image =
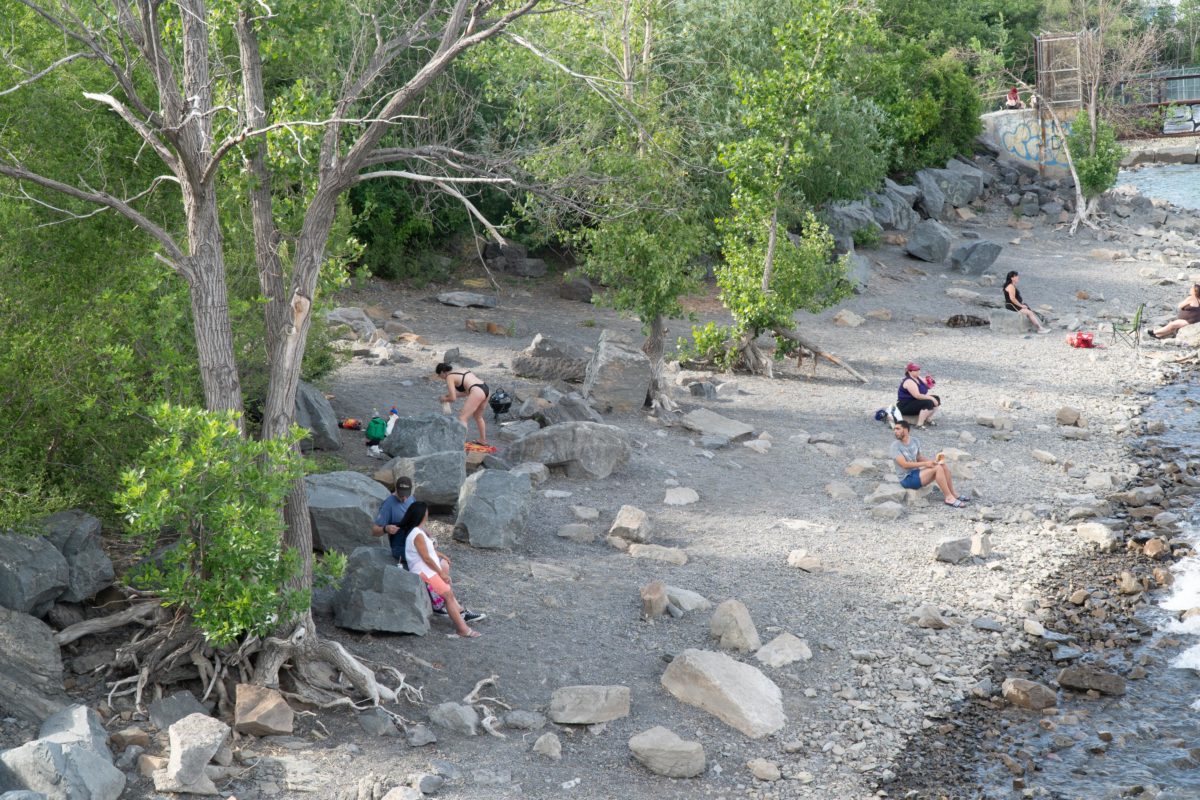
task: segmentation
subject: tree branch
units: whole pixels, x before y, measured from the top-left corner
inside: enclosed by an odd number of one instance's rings
[[[0,174],[19,181],[28,182],[50,189],[82,201],[110,208],[128,219],[159,242],[169,257],[173,267],[178,271],[185,254],[168,233],[124,201],[105,192],[94,190],[86,190],[33,172],[21,166],[0,161]]]
[[[176,176],[181,178],[178,160],[176,156],[158,136],[147,126],[143,122],[133,115],[127,107],[111,95],[98,93],[84,92],[84,97],[107,106],[113,110],[151,146],[167,166]]]
[[[13,93],[39,80],[52,72],[59,67],[67,64],[81,58],[94,59],[95,54],[84,53],[80,52],[71,54],[60,59],[34,75],[4,90],[0,91],[0,97]]]

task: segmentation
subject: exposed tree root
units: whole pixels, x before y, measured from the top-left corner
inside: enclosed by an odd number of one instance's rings
[[[85,636],[104,632],[135,622],[147,624],[147,620],[161,608],[160,601],[146,601],[110,615],[87,620],[69,626],[55,634],[55,641],[60,647]]]
[[[798,367],[804,351],[811,353],[814,361],[814,371],[817,358],[823,358],[844,370],[863,383],[869,383],[869,380],[838,357],[823,351],[818,347],[802,337],[793,329],[776,328],[774,332],[776,336],[792,342],[801,348],[797,357],[797,363]]]

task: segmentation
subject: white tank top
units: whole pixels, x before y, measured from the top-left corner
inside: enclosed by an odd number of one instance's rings
[[[428,551],[436,559],[436,543],[422,528],[418,527],[412,530],[406,538],[405,549],[405,556],[409,571],[427,577],[437,574],[436,570],[423,560],[415,544],[418,536],[424,538]]]

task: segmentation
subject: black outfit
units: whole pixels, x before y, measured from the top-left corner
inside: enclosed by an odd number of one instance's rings
[[[485,396],[485,401],[490,395],[490,390],[486,383],[483,382],[473,385],[468,389],[464,387],[466,372],[459,373],[453,372],[448,374],[460,376],[460,380],[456,389],[460,393],[466,394],[475,389],[481,389]]]
[[[1010,299],[1006,290],[1007,288],[1007,284],[1003,290],[1005,304],[1005,308],[1011,311],[1018,312],[1022,310],[1021,305],[1015,305]],[[1023,304],[1023,300],[1019,291],[1019,289],[1014,288],[1014,294],[1018,303]]]
[[[1185,321],[1190,325],[1200,322],[1200,307],[1188,306],[1184,306],[1179,312],[1178,319]]]

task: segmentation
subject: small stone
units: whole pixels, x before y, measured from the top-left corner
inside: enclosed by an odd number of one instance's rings
[[[1081,416],[1081,412],[1077,409],[1068,406],[1064,406],[1059,408],[1056,414],[1056,420],[1059,425],[1066,426],[1080,426]]]
[[[430,719],[435,725],[460,734],[471,736],[477,735],[479,723],[478,712],[470,706],[451,702],[445,702],[435,707],[430,713]]]
[[[418,747],[436,743],[437,739],[436,735],[430,727],[422,723],[418,723],[409,727],[405,733],[405,738],[409,746]]]
[[[667,586],[666,590],[669,603],[677,607],[684,612],[699,610],[706,610],[712,607],[712,603],[708,599],[696,592],[672,586]]]
[[[581,523],[571,523],[561,526],[557,531],[557,536],[572,541],[579,543],[590,543],[594,541],[596,537],[595,533],[589,525]]]
[[[648,515],[642,510],[630,505],[623,505],[618,512],[609,531],[610,535],[619,537],[631,542],[643,543],[648,541],[650,536],[652,527]]]
[[[1045,633],[1045,628],[1039,621],[1032,619],[1025,619],[1023,623],[1023,630],[1029,635],[1037,637],[1042,637]]]
[[[680,549],[651,544],[631,544],[628,549],[629,555],[635,558],[649,559],[679,565],[687,564],[688,557],[686,551]]]
[[[755,657],[762,663],[775,668],[779,668],[800,661],[809,661],[812,657],[812,653],[808,643],[788,632],[783,632],[770,642],[757,650]]]
[[[1007,678],[1002,685],[1002,694],[1005,700],[1016,706],[1030,710],[1039,711],[1057,706],[1057,694],[1047,686],[1029,680],[1017,678]]]
[[[657,726],[631,737],[628,744],[635,758],[648,769],[657,774],[673,778],[684,778],[695,777],[703,774],[705,767],[705,755],[702,745],[698,742],[684,740],[670,730],[660,726]]]
[[[524,730],[536,730],[544,727],[546,721],[544,716],[540,713],[518,709],[505,713],[502,721],[506,727]]]
[[[728,599],[717,606],[710,621],[710,637],[718,640],[719,647],[742,652],[750,652],[760,649],[761,643],[756,628],[745,605],[736,599]]]
[[[586,506],[574,505],[570,507],[573,514],[578,521],[585,522],[596,521],[599,517],[599,510]]]
[[[630,689],[625,686],[609,686],[583,685],[562,687],[554,691],[551,698],[549,716],[552,721],[562,724],[594,724],[609,721],[628,716],[630,708]]]
[[[538,754],[555,761],[560,760],[562,755],[562,746],[558,736],[553,733],[545,733],[536,740],[533,746],[533,751]]]
[[[1052,465],[1057,463],[1057,457],[1050,453],[1044,450],[1034,449],[1031,453],[1034,459],[1044,464]]]
[[[756,758],[746,763],[752,775],[758,780],[766,782],[772,782],[780,780],[782,776],[778,765],[763,758]]]
[[[699,495],[694,489],[686,487],[676,487],[667,490],[663,501],[665,505],[678,506],[689,505],[699,501]]]
[[[788,558],[788,565],[806,572],[813,573],[820,572],[823,566],[821,560],[815,556],[808,554],[806,550],[798,549],[790,552]]]

